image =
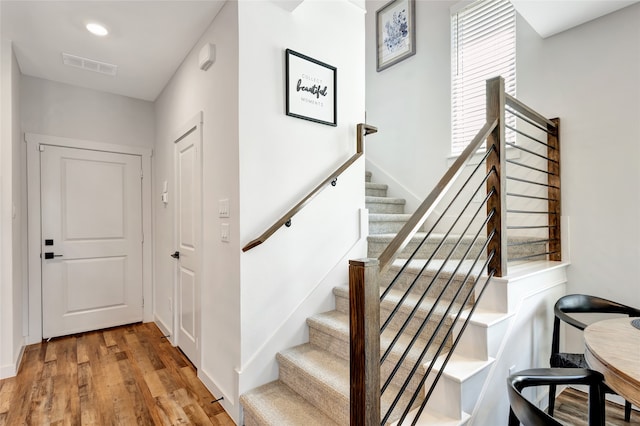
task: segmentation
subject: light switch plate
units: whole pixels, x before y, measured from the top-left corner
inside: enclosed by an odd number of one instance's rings
[[[222,218],[226,218],[230,217],[229,200],[227,199],[223,199],[219,200],[219,217]]]
[[[220,237],[222,242],[229,242],[230,235],[229,224],[227,223],[222,223],[220,229]]]

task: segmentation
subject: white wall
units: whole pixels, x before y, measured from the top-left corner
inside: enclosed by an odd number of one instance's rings
[[[204,118],[202,159],[203,171],[203,222],[202,243],[203,269],[201,279],[201,364],[197,374],[216,396],[226,398],[221,402],[229,413],[238,413],[237,377],[234,370],[240,363],[240,274],[238,126],[238,29],[237,2],[227,2],[169,82],[155,103],[156,125],[156,141],[154,159],[154,181],[153,198],[155,218],[155,321],[168,332],[173,333],[172,313],[169,308],[169,298],[173,298],[174,261],[168,256],[176,250],[173,239],[174,210],[174,141],[185,124],[202,110]],[[230,225],[230,243],[222,243],[219,238],[221,221],[218,217],[218,199],[229,199],[231,217],[223,220]],[[216,61],[207,72],[198,68],[198,54],[204,43],[215,43]],[[165,207],[160,198],[164,180],[169,183],[169,204]]]
[[[364,120],[364,35],[364,10],[349,1],[306,0],[291,13],[274,2],[239,1],[240,45],[240,238],[243,245],[257,237],[306,194],[355,153],[356,125]],[[364,206],[364,162],[360,160],[338,179],[338,185],[324,191],[293,219],[291,228],[282,228],[263,244],[241,255],[242,356],[239,383],[241,393],[276,376],[275,351],[305,341],[304,316],[332,308],[331,287],[347,282],[347,257],[364,257],[365,249],[360,231],[360,211]],[[337,128],[285,116],[285,48],[290,49],[337,67]],[[281,330],[296,324],[292,334],[281,335]],[[282,345],[272,345],[273,338],[281,341]]]
[[[561,117],[561,153],[562,157],[563,213],[569,220],[569,256],[570,262],[568,291],[592,294],[640,307],[640,228],[640,86],[640,3],[541,41],[523,25],[519,25],[519,54],[518,83],[520,95],[547,115]]]
[[[390,184],[389,195],[407,197],[407,207],[411,211],[424,199],[447,168],[447,158],[450,154],[450,104],[450,7],[458,1],[417,1],[415,9],[416,21],[416,54],[380,72],[376,72],[376,11],[386,4],[387,0],[367,1],[366,30],[366,98],[367,122],[379,128],[379,133],[367,143],[367,162],[371,164],[372,180]]]
[[[0,250],[0,378],[12,376],[16,374],[23,343],[23,301],[25,285],[24,278],[25,246],[22,236],[25,214],[24,207],[26,200],[22,191],[22,178],[25,172],[23,157],[24,147],[20,125],[20,104],[19,91],[21,75],[13,50],[11,41],[2,38],[0,49],[0,89],[1,93],[0,116],[0,185],[2,189],[2,195],[0,199],[0,234],[2,243]]]
[[[155,121],[153,103],[137,99],[78,87],[24,75],[21,88],[23,128],[25,132],[115,144],[151,148],[154,141]]]
[[[303,318],[316,311],[331,309],[331,286],[346,282],[347,253],[361,258],[365,252],[360,233],[360,209],[364,206],[363,161],[340,177],[337,187],[325,191],[293,220],[293,227],[280,229],[269,241],[242,255],[241,248],[278,219],[281,215],[355,152],[355,125],[364,119],[364,11],[348,1],[326,2],[307,0],[292,12],[274,2],[239,1],[227,3],[173,77],[156,102],[155,194],[159,192],[163,182],[173,183],[173,139],[180,127],[200,111],[204,112],[203,139],[203,224],[202,323],[200,376],[235,420],[240,421],[239,394],[276,376],[275,352],[302,341],[306,332]],[[338,127],[331,127],[286,116],[284,102],[284,52],[287,47],[338,67]],[[173,264],[168,256],[173,250],[173,209],[155,197],[156,262],[155,313],[157,322],[169,332],[174,328],[168,300],[173,293]],[[216,61],[206,73],[197,68],[197,55],[204,42],[216,44]],[[217,211],[219,199],[230,200],[230,218],[219,219]],[[220,242],[220,225],[224,222],[230,225],[230,242]]]

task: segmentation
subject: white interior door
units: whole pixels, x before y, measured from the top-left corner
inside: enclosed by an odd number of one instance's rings
[[[194,365],[199,366],[200,359],[199,352],[200,320],[200,269],[201,247],[200,243],[201,225],[201,173],[200,144],[201,138],[200,125],[196,125],[176,141],[175,149],[176,209],[176,252],[173,257],[177,259],[176,285],[177,315],[177,344]]]
[[[42,289],[43,337],[47,338],[141,321],[143,314],[142,285],[142,215],[141,192],[141,156],[41,145]]]

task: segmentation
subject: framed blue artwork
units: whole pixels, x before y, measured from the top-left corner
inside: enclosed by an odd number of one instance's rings
[[[384,6],[376,12],[377,67],[378,72],[383,70],[415,54],[416,52],[415,29],[415,0],[393,0]]]

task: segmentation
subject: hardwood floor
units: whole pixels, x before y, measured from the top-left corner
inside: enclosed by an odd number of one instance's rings
[[[19,373],[16,377],[0,381],[0,426],[33,425],[175,425],[183,424],[229,426],[234,424],[219,403],[212,403],[215,398],[197,378],[195,369],[184,355],[167,341],[153,323],[125,326],[53,339],[49,342],[27,346]]]
[[[556,407],[554,411],[554,417],[567,426],[587,426],[587,395],[584,393],[571,388],[566,388],[556,399]],[[605,421],[606,419],[606,426],[636,426],[640,425],[640,412],[636,410],[632,411],[630,423],[624,422],[624,407],[620,405],[609,402],[607,402]]]
[[[218,403],[212,403],[215,398],[197,378],[195,369],[184,355],[167,341],[153,323],[130,325],[54,339],[50,341],[27,346],[19,373],[15,378],[0,380],[0,426],[38,425],[199,425],[230,426],[235,424]],[[578,391],[568,388],[557,398],[555,417],[567,425],[586,426],[586,395]],[[640,425],[640,412],[634,410],[630,423],[625,423],[623,407],[608,403],[606,416],[607,426],[623,426]]]

